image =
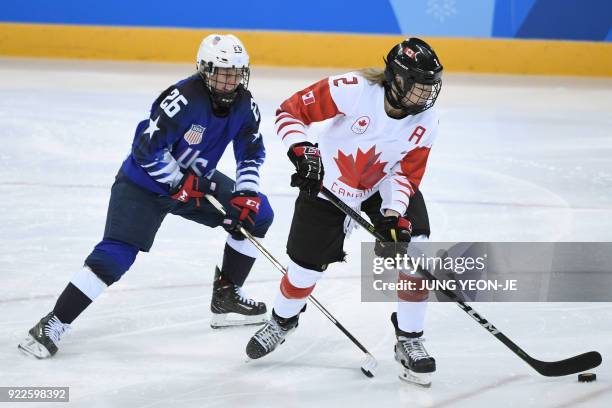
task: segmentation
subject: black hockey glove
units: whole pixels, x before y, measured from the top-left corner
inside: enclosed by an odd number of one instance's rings
[[[169,192],[171,198],[186,203],[192,198],[195,198],[197,207],[200,207],[200,198],[203,198],[207,194],[214,195],[216,188],[216,183],[204,177],[199,177],[194,174],[190,173],[184,175],[184,176],[177,186]]]
[[[291,178],[291,187],[297,187],[315,198],[321,190],[324,173],[323,165],[318,147],[318,145],[314,145],[308,142],[303,142],[292,145],[287,154],[289,158],[296,167],[296,171]]]
[[[408,245],[411,239],[412,226],[409,220],[403,217],[389,216],[385,216],[379,219],[375,227],[376,231],[382,235],[386,241],[384,242],[376,241],[374,249],[375,254],[379,257],[387,258],[396,256],[397,254],[402,255],[407,253]]]
[[[232,194],[232,198],[230,201],[230,205],[227,209],[226,215],[223,221],[222,226],[225,230],[231,234],[234,239],[240,240],[244,238],[239,229],[241,225],[248,231],[250,231],[254,224],[254,220],[259,211],[261,200],[260,196],[256,192],[250,191],[236,191]]]

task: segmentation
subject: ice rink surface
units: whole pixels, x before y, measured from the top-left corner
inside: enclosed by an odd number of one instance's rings
[[[240,328],[215,331],[209,328],[211,287],[214,264],[220,262],[225,234],[172,216],[166,218],[151,253],[139,255],[134,267],[81,316],[63,339],[57,357],[42,362],[23,357],[15,348],[30,327],[53,307],[56,298],[102,235],[110,186],[120,164],[129,151],[136,123],[145,117],[155,97],[169,85],[192,73],[192,65],[0,59],[0,254],[0,386],[70,386],[70,406],[79,407],[418,407],[612,407],[612,369],[607,361],[612,351],[612,304],[600,303],[478,304],[474,307],[535,358],[552,361],[591,350],[601,351],[604,360],[595,383],[579,384],[575,377],[542,378],[452,304],[430,304],[426,324],[426,346],[439,364],[430,390],[400,382],[392,351],[394,338],[389,316],[394,304],[360,302],[359,243],[370,238],[359,229],[346,244],[350,262],[331,266],[314,294],[380,361],[376,377],[370,380],[360,373],[361,352],[312,306],[301,318],[299,329],[278,350],[263,360],[245,363],[244,348],[254,328]],[[447,75],[438,103],[441,115],[440,133],[432,151],[422,187],[429,209],[434,241],[611,241],[612,233],[612,81],[606,79]],[[264,244],[284,263],[287,259],[284,249],[296,191],[288,187],[291,165],[272,128],[275,106],[295,91],[337,70],[285,70],[253,68],[250,87],[261,108],[268,158],[262,172],[262,190],[269,196],[277,216]],[[272,303],[281,275],[263,258],[257,262],[245,289],[252,297]],[[229,150],[219,169],[233,175],[233,156]]]

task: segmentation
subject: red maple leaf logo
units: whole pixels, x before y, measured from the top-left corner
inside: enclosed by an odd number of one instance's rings
[[[359,126],[363,127],[367,125],[368,121],[367,123],[367,120],[364,119],[358,122]]]
[[[341,173],[340,181],[353,188],[364,190],[372,188],[375,184],[383,178],[386,174],[383,170],[387,162],[378,162],[381,153],[375,153],[376,146],[374,146],[364,153],[358,148],[355,160],[352,154],[347,156],[342,151],[338,150],[338,157],[334,159]]]

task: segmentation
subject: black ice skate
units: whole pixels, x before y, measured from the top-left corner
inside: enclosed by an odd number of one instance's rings
[[[402,380],[420,385],[426,387],[431,386],[431,378],[432,374],[436,369],[435,359],[428,354],[423,345],[425,339],[420,336],[416,337],[414,333],[408,333],[400,330],[398,326],[396,312],[390,317],[395,329],[397,340],[395,347],[395,359],[401,364],[402,368],[399,376]]]
[[[283,318],[277,315],[273,309],[271,319],[267,321],[265,326],[257,331],[246,346],[246,353],[250,359],[258,359],[274,351],[277,346],[283,343],[288,335],[297,328],[298,324],[299,314],[290,318]]]
[[[247,325],[260,325],[265,323],[267,319],[266,313],[267,311],[265,303],[261,302],[257,302],[247,297],[242,290],[242,288],[227,281],[222,278],[220,269],[216,266],[211,305],[212,316],[211,323],[211,327],[215,329],[218,328]]]
[[[18,345],[18,349],[26,355],[35,357],[39,359],[43,359],[51,357],[57,353],[58,349],[57,344],[60,340],[61,335],[70,329],[70,325],[63,323],[51,312],[41,319],[29,332],[28,336]]]

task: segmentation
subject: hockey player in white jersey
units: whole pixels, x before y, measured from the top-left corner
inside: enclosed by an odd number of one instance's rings
[[[430,233],[427,212],[422,195],[418,189],[438,127],[438,116],[434,105],[441,88],[442,66],[432,48],[419,38],[409,38],[393,47],[387,55],[384,69],[366,69],[326,78],[298,92],[282,103],[276,114],[276,132],[288,149],[288,155],[296,168],[290,185],[300,187],[287,245],[289,258],[288,273],[282,278],[270,320],[249,341],[246,351],[249,358],[259,358],[273,351],[298,325],[299,314],[305,310],[306,299],[330,264],[344,259],[343,243],[350,223],[344,214],[319,194],[322,184],[355,209],[364,211],[377,229],[394,246],[375,244],[377,256],[392,256],[405,251],[410,240],[427,239]],[[427,295],[427,290],[398,293],[397,312],[390,316],[396,333],[395,358],[401,366],[400,378],[426,386],[430,384],[435,362],[422,345]],[[310,124],[327,121],[327,127],[319,136],[317,144],[313,144]],[[412,276],[403,279],[420,279]]]

